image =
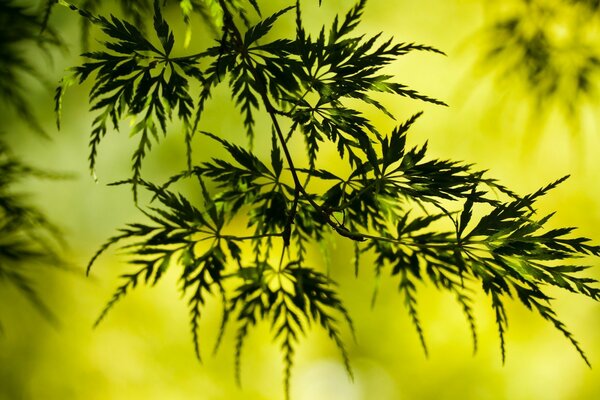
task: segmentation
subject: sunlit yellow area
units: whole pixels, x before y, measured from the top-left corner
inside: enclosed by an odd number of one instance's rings
[[[28,131],[28,126],[9,110],[0,110],[1,128],[13,149],[25,162],[45,169],[74,174],[74,178],[62,180],[30,179],[18,187],[63,230],[72,271],[41,269],[34,281],[39,293],[61,322],[56,327],[46,321],[15,288],[0,284],[0,400],[188,400],[283,400],[283,358],[269,325],[260,322],[248,334],[241,356],[241,386],[234,380],[235,328],[227,329],[217,352],[213,354],[223,311],[218,295],[208,296],[200,324],[200,361],[195,357],[187,298],[182,298],[176,264],[156,286],[140,284],[120,300],[96,328],[93,324],[119,283],[119,276],[133,271],[124,249],[111,248],[98,259],[89,276],[85,277],[86,264],[103,242],[128,223],[145,219],[133,202],[131,187],[106,185],[129,177],[135,138],[129,137],[129,121],[123,121],[120,133],[110,131],[100,145],[94,179],[88,168],[88,139],[95,113],[89,111],[87,96],[91,82],[70,87],[64,97],[60,132],[56,128],[52,90],[69,67],[80,64],[81,17],[63,6],[54,7],[50,19],[66,43],[65,49],[34,59],[50,84],[30,83],[29,98],[50,139]],[[428,142],[430,157],[470,162],[519,194],[527,194],[567,174],[572,177],[539,201],[540,214],[558,211],[549,223],[550,227],[577,226],[576,234],[600,243],[600,78],[600,10],[588,9],[585,1],[369,0],[357,33],[432,46],[446,53],[414,52],[400,58],[385,70],[398,82],[449,104],[445,107],[387,94],[378,97],[397,119],[393,120],[373,107],[360,108],[382,132],[388,132],[415,113],[425,111],[409,132],[410,147]],[[355,325],[356,339],[345,325],[339,324],[355,377],[349,378],[337,347],[315,323],[297,345],[290,389],[291,400],[600,400],[600,305],[587,298],[551,289],[559,318],[569,327],[593,364],[590,369],[565,337],[549,323],[515,301],[507,301],[506,363],[502,363],[499,338],[490,298],[479,289],[474,295],[478,341],[475,353],[468,322],[455,298],[429,284],[418,284],[417,302],[429,354],[425,355],[398,288],[398,276],[375,277],[373,255],[363,254],[357,278],[354,273],[352,240],[333,235],[309,250],[310,265],[331,275]],[[493,57],[489,55],[504,31],[492,28],[516,16],[526,20],[521,27],[524,41],[543,31],[553,50],[548,59],[554,70],[537,74],[529,81],[521,50],[505,48]],[[144,174],[159,184],[186,168],[185,143],[179,122],[174,122],[160,144],[154,145],[145,162]],[[207,104],[201,127],[245,147],[243,118],[228,96],[227,85],[221,85]],[[188,28],[179,8],[172,6],[165,15],[175,31],[175,54],[182,55],[198,52],[215,43],[215,29],[191,12]],[[313,35],[355,4],[349,0],[301,0],[306,29]],[[253,150],[261,157],[269,157],[272,128],[266,114],[258,118]],[[198,163],[226,153],[213,139],[195,135],[193,162]],[[326,170],[347,172],[334,147],[324,146],[319,158]],[[295,16],[291,12],[279,20],[269,38],[295,35]],[[284,271],[272,271],[269,285],[286,290],[294,285]],[[291,4],[292,0],[259,1],[264,16]],[[306,160],[306,148],[301,138],[289,142],[300,164]],[[600,259],[579,260],[595,266],[586,273],[600,279]],[[191,182],[177,187],[201,200],[199,188]],[[103,36],[92,27],[90,49],[97,49]],[[120,15],[120,8],[107,4],[97,12]],[[230,229],[248,233],[242,218]],[[218,1],[206,1],[218,17]],[[147,204],[148,196],[141,195],[140,204]],[[377,301],[370,302],[377,287]],[[249,10],[250,20],[259,18]],[[274,259],[281,253],[276,245]]]

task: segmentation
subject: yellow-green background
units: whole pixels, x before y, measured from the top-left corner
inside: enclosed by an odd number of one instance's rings
[[[233,376],[233,335],[230,330],[217,356],[210,356],[220,318],[220,305],[209,306],[201,324],[203,364],[194,358],[186,304],[177,290],[176,274],[171,274],[154,288],[139,287],[119,303],[96,330],[91,325],[117,285],[117,275],[130,271],[117,252],[110,251],[100,259],[89,279],[81,273],[40,272],[35,284],[62,322],[59,328],[50,327],[13,288],[0,287],[0,317],[6,330],[0,338],[0,399],[208,399],[282,399],[281,357],[266,325],[259,325],[249,336],[242,358],[242,389],[236,386]],[[422,286],[418,300],[430,354],[426,359],[392,279],[383,279],[376,308],[369,307],[374,281],[367,256],[358,279],[353,278],[349,242],[335,239],[330,250],[332,275],[340,284],[341,297],[355,320],[357,343],[344,331],[356,377],[349,382],[335,347],[321,330],[313,330],[298,346],[291,391],[295,400],[420,399],[550,399],[600,399],[600,369],[589,369],[561,333],[516,303],[508,303],[509,320],[507,362],[502,366],[496,327],[487,297],[477,294],[475,307],[479,334],[479,351],[473,356],[468,327],[459,307],[449,295],[441,295],[429,286]],[[600,242],[599,131],[595,124],[600,104],[586,110],[578,140],[562,117],[554,115],[544,124],[538,120],[539,135],[534,141],[526,120],[534,111],[524,93],[514,90],[520,83],[505,81],[496,86],[488,73],[473,74],[473,64],[481,49],[477,32],[494,16],[485,13],[485,0],[370,0],[360,32],[371,33],[382,31],[400,41],[425,43],[447,51],[448,57],[419,52],[403,57],[389,69],[401,82],[450,104],[448,108],[386,96],[385,102],[401,121],[421,109],[426,113],[411,131],[412,144],[429,141],[431,156],[474,162],[520,194],[528,192],[568,173],[573,176],[539,203],[541,212],[558,211],[552,226],[578,226],[578,232]],[[22,188],[30,193],[30,199],[65,229],[69,258],[81,271],[99,245],[125,223],[140,219],[127,187],[108,187],[104,184],[127,176],[133,143],[126,131],[108,135],[100,150],[97,184],[87,173],[87,142],[93,115],[88,112],[85,88],[73,88],[65,97],[63,130],[55,132],[52,111],[52,93],[40,85],[31,85],[30,100],[53,138],[49,141],[28,132],[26,125],[7,114],[2,122],[16,153],[32,165],[77,173],[76,179],[61,181],[30,181]],[[558,313],[576,335],[594,365],[600,365],[600,305],[584,298],[554,291]],[[40,56],[34,59],[55,83],[66,68],[77,62],[79,22],[77,15],[57,7],[52,18],[68,45],[68,51],[56,54],[52,63]],[[181,135],[176,129],[148,158],[146,173],[160,182],[184,167]],[[235,137],[241,121],[228,104],[227,98],[216,97],[208,108],[206,124],[212,130]],[[324,0],[320,10],[312,0],[306,5],[305,20],[313,28],[353,5],[351,1]],[[206,44],[208,31],[196,27],[190,52]],[[394,122],[371,110],[369,115],[381,129],[394,127]],[[213,154],[204,138],[197,146],[196,161]],[[258,132],[257,145],[268,144],[269,136]],[[288,2],[272,1],[266,10],[279,8]],[[291,16],[278,29],[290,32]],[[179,15],[173,10],[168,19],[179,22]],[[597,266],[590,274],[600,277]],[[177,26],[178,38],[184,30]],[[590,261],[600,267],[600,259]]]

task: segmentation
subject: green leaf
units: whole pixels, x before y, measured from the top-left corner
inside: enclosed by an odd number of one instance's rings
[[[271,30],[274,23],[283,15],[289,11],[295,8],[295,6],[289,6],[284,8],[261,21],[247,30],[244,37],[244,43],[246,47],[249,47],[267,34]]]
[[[221,143],[234,159],[247,170],[260,175],[270,175],[271,171],[267,168],[265,164],[253,154],[239,146],[233,144],[209,132],[202,131],[201,133]]]
[[[167,56],[169,55],[173,47],[174,43],[174,36],[167,23],[164,19],[162,15],[161,8],[159,4],[159,0],[154,0],[154,28],[157,35]]]
[[[283,161],[281,156],[281,152],[278,144],[275,130],[273,128],[272,135],[272,141],[271,160],[271,164],[273,168],[276,177],[280,176],[283,166]]]

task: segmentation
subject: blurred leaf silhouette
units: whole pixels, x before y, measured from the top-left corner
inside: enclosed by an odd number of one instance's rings
[[[48,221],[44,214],[26,201],[26,196],[22,193],[15,191],[14,186],[20,181],[30,177],[49,179],[60,177],[23,164],[12,155],[4,143],[0,141],[0,283],[13,285],[53,324],[57,324],[57,319],[39,296],[35,288],[35,278],[38,274],[37,269],[41,267],[65,267],[66,264],[61,255],[62,240],[60,231],[55,225]]]
[[[51,49],[60,46],[61,42],[56,31],[49,27],[45,27],[43,13],[32,11],[14,1],[5,1],[0,4],[0,99],[8,108],[16,111],[20,122],[26,124],[29,129],[18,128],[18,123],[8,132],[0,132],[0,283],[14,286],[34,305],[37,310],[53,324],[57,324],[57,319],[39,296],[35,288],[35,277],[40,267],[66,267],[67,263],[61,258],[62,236],[59,229],[50,222],[42,212],[30,204],[25,194],[20,192],[16,188],[20,182],[31,177],[46,179],[60,178],[60,176],[26,165],[15,156],[8,146],[6,139],[11,135],[21,135],[26,130],[32,130],[45,136],[45,130],[38,121],[28,100],[27,79],[30,78],[45,83],[44,73],[29,59],[27,51],[32,49],[49,57]]]
[[[582,109],[587,105],[597,106],[600,74],[600,48],[597,44],[600,38],[595,27],[599,21],[598,13],[599,3],[594,0],[512,0],[508,2],[486,2],[490,23],[477,35],[484,48],[477,65],[481,70],[496,77],[498,91],[513,91],[513,95],[504,100],[516,107],[522,107],[523,101],[530,103],[530,118],[540,121],[548,118],[549,114],[559,111],[572,126],[576,135],[581,127]]]
[[[3,1],[0,5],[0,73],[2,77],[0,81],[0,100],[10,108],[14,109],[23,122],[27,123],[30,128],[45,135],[45,131],[40,125],[32,110],[27,98],[26,80],[31,77],[39,82],[46,83],[43,73],[39,70],[39,66],[34,64],[27,56],[29,50],[33,48],[38,52],[37,56],[44,55],[50,57],[49,50],[60,45],[60,40],[56,31],[50,28],[44,29],[43,16],[14,1]]]

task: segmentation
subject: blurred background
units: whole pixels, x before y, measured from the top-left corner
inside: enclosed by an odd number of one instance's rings
[[[20,159],[39,168],[75,174],[66,180],[26,179],[17,189],[28,194],[27,201],[40,209],[63,231],[72,272],[41,268],[29,271],[39,294],[58,317],[58,327],[47,322],[17,289],[0,281],[0,399],[148,399],[282,399],[282,365],[277,344],[272,344],[268,326],[260,325],[249,335],[242,359],[242,389],[236,386],[233,375],[233,334],[230,330],[218,354],[210,356],[220,321],[220,305],[209,306],[201,324],[202,365],[194,357],[186,304],[178,292],[174,273],[153,288],[139,287],[120,302],[95,330],[91,326],[118,283],[118,275],[129,272],[123,255],[111,250],[98,261],[90,277],[84,277],[84,267],[100,245],[120,227],[141,218],[128,187],[108,187],[107,183],[128,177],[133,146],[126,130],[108,135],[100,146],[96,183],[88,171],[88,138],[94,115],[88,111],[87,85],[70,88],[64,99],[62,129],[56,131],[53,110],[53,89],[68,68],[81,62],[81,19],[66,9],[55,7],[49,20],[65,44],[46,55],[33,45],[22,50],[44,78],[25,78],[25,95],[49,139],[37,133],[11,106],[0,109],[2,138]],[[400,121],[420,110],[426,113],[408,134],[413,145],[429,141],[430,156],[472,162],[521,195],[569,173],[571,178],[540,201],[540,213],[557,212],[551,226],[578,226],[578,233],[600,244],[600,125],[600,75],[600,6],[593,0],[509,0],[501,2],[482,0],[369,0],[359,32],[369,34],[381,32],[397,41],[422,43],[443,50],[448,56],[415,52],[395,62],[389,72],[413,89],[449,103],[448,108],[391,97],[383,99]],[[488,298],[477,294],[475,308],[480,338],[478,352],[473,355],[468,326],[459,306],[448,296],[427,285],[420,287],[419,306],[430,355],[426,358],[392,279],[382,279],[376,307],[369,306],[375,282],[367,255],[358,279],[353,277],[351,242],[332,238],[329,251],[331,273],[355,322],[357,342],[344,332],[356,378],[350,382],[335,347],[320,330],[311,331],[298,346],[291,391],[294,400],[499,399],[600,399],[600,368],[589,369],[561,333],[517,303],[508,302],[507,362],[502,366],[496,327]],[[593,365],[600,365],[600,305],[587,299],[555,291],[557,313],[577,337]],[[153,149],[146,163],[146,175],[160,183],[185,167],[182,135],[175,132]],[[222,89],[212,100],[205,114],[206,129],[218,132],[241,132],[242,121]],[[313,33],[355,3],[325,0],[320,8],[306,4],[305,21]],[[215,37],[198,16],[189,49],[177,48],[183,54],[207,47]],[[181,43],[186,31],[181,15],[175,7],[166,14]],[[368,116],[385,132],[397,123],[370,109]],[[276,26],[280,33],[293,33],[293,16],[286,17]],[[197,146],[196,162],[214,151],[205,142]],[[120,14],[119,7],[106,0],[97,12]],[[278,0],[265,4],[265,14],[291,2]],[[270,144],[270,134],[256,140],[257,150]],[[91,31],[90,48],[97,46],[97,32]],[[323,265],[324,257],[316,254],[312,263]],[[588,273],[600,279],[600,267]]]

